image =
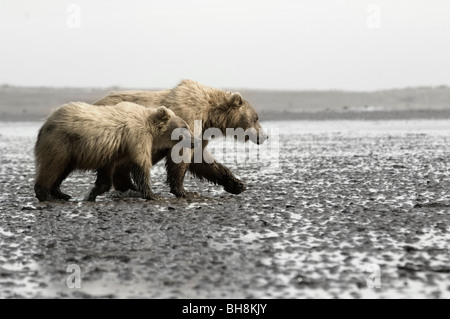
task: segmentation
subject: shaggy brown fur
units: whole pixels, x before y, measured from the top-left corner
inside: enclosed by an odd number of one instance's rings
[[[227,128],[242,128],[246,130],[253,127],[257,134],[251,137],[252,141],[258,144],[262,143],[267,138],[258,121],[258,115],[252,106],[237,93],[232,93],[206,86],[190,80],[184,80],[171,90],[153,92],[149,91],[127,91],[113,92],[95,103],[95,105],[113,105],[121,101],[134,102],[149,107],[156,105],[163,105],[174,111],[175,114],[187,122],[191,130],[194,130],[194,120],[202,120],[202,133],[209,128],[219,128],[224,135]],[[172,193],[179,197],[185,197],[189,195],[182,186],[185,174],[188,170],[200,179],[204,178],[213,183],[222,185],[227,192],[238,194],[245,190],[245,185],[233,175],[231,171],[223,165],[215,161],[211,165],[205,162],[188,164],[184,163],[174,164],[170,157],[170,149],[157,151],[153,156],[153,164],[165,157],[168,176],[167,181],[170,186]],[[130,177],[130,168],[123,165],[116,168],[113,177],[113,184],[116,189],[123,191],[133,187]],[[207,141],[203,141],[203,148],[207,147]],[[210,153],[206,151],[206,156],[213,157]]]
[[[172,147],[179,142],[171,139],[173,128],[188,128],[187,123],[164,106],[156,108],[147,108],[133,103],[123,102],[111,107],[95,107],[85,103],[78,102],[64,105],[52,113],[40,130],[35,147],[36,169],[36,180],[35,187],[36,197],[41,201],[56,199],[68,200],[70,196],[61,192],[60,187],[63,180],[75,169],[86,170],[97,170],[97,179],[94,187],[88,195],[88,200],[94,200],[99,195],[109,190],[111,186],[111,176],[116,166],[127,165],[130,169],[139,191],[144,199],[156,199],[150,188],[150,169],[152,165],[152,152]]]

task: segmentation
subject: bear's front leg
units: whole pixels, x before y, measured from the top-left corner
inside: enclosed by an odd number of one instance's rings
[[[216,161],[208,150],[204,148],[203,153],[203,163],[192,163],[189,165],[189,169],[193,175],[201,179],[205,178],[210,182],[221,185],[223,186],[225,191],[234,194],[239,194],[243,192],[246,188],[243,182],[236,178],[232,172],[228,168],[221,164]]]
[[[95,201],[97,196],[102,194],[110,190],[112,183],[111,177],[112,171],[111,166],[107,166],[109,167],[104,167],[97,170],[97,178],[95,182],[95,186],[94,186],[86,197],[85,200],[90,201]]]
[[[149,200],[157,200],[162,199],[162,197],[152,192],[150,182],[150,169],[151,165],[145,164],[142,165],[132,164],[131,169],[131,173],[136,184],[138,191],[140,191],[142,195],[142,198]]]

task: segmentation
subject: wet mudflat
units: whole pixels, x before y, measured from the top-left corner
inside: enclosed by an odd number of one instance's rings
[[[40,123],[0,123],[0,298],[96,298],[383,298],[450,298],[450,173],[450,120],[399,121],[301,121],[263,123],[265,127],[279,128],[279,167],[268,167],[262,162],[232,162],[227,164],[248,186],[248,190],[237,196],[226,193],[219,187],[187,177],[185,186],[189,190],[197,190],[202,196],[192,199],[177,199],[168,192],[163,165],[159,163],[152,171],[153,189],[166,199],[154,202],[110,192],[93,203],[81,201],[95,180],[94,173],[75,173],[64,182],[62,189],[74,197],[70,202],[38,203],[33,193],[34,169],[32,150]],[[77,265],[81,274],[81,288],[68,288],[68,265]]]

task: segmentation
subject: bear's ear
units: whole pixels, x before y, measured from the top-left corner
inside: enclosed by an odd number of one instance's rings
[[[237,93],[233,93],[229,99],[229,105],[237,108],[242,106],[243,102],[242,98],[240,94],[236,92]]]

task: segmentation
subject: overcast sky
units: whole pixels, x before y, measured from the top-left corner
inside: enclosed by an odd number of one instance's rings
[[[0,0],[0,84],[43,86],[91,86],[102,87],[117,85],[133,88],[165,88],[174,86],[180,79],[189,78],[214,87],[276,89],[326,89],[371,90],[386,88],[429,85],[450,85],[450,0],[388,0],[384,1],[347,0],[293,1],[287,0],[265,1],[228,0],[224,1],[178,1],[174,0],[154,1],[75,1]]]

